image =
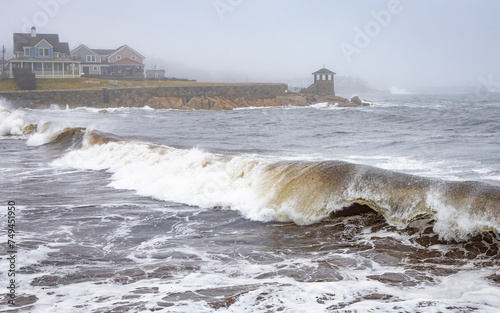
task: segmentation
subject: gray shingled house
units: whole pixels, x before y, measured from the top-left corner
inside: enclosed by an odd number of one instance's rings
[[[80,61],[72,60],[70,54],[68,42],[60,42],[58,34],[37,34],[35,27],[31,27],[31,33],[14,33],[13,38],[15,58],[9,60],[9,72],[12,78],[12,68],[30,68],[37,78],[71,78],[80,77],[79,70]]]

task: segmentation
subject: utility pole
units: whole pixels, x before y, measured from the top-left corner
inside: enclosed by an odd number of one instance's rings
[[[2,46],[2,74],[6,73],[5,72],[5,54],[6,50],[4,46]]]

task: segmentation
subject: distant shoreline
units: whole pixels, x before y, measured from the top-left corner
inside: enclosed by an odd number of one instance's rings
[[[15,90],[0,91],[0,97],[10,101],[13,106],[37,109],[41,109],[56,105],[63,109],[81,107],[109,108],[124,107],[141,107],[148,106],[154,109],[207,110],[231,110],[235,108],[252,107],[301,106],[322,102],[340,106],[356,106],[367,105],[367,103],[356,103],[345,98],[332,96],[325,97],[288,92],[288,85],[277,83],[215,83],[184,81],[122,81],[87,79],[60,80],[56,79],[46,80],[39,80],[44,84],[43,88],[52,87],[56,88],[27,91]],[[87,88],[81,88],[84,83]]]
[[[62,108],[89,107],[102,108],[125,107],[140,107],[147,106],[157,109],[211,109],[218,110],[249,106],[276,106],[282,103],[275,101],[281,96],[285,96],[288,88],[287,84],[239,84],[184,82],[179,84],[173,83],[159,86],[155,84],[138,86],[106,85],[101,84],[92,88],[35,90],[31,91],[0,91],[0,97],[9,101],[13,106],[31,108],[44,108],[57,105]]]
[[[276,83],[233,83],[211,82],[204,82],[181,80],[141,80],[137,81],[131,80],[84,78],[73,78],[69,79],[51,78],[45,78],[43,79],[37,79],[37,89],[32,91],[49,90],[47,91],[64,90],[79,90],[105,88],[116,88],[139,87],[156,87],[179,86],[231,86],[235,85],[258,84],[272,85]],[[0,82],[0,92],[16,92],[20,91],[15,82],[14,79],[7,79]]]

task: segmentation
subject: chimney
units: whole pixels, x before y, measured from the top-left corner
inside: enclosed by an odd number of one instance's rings
[[[36,37],[36,28],[37,27],[33,26],[31,28],[31,37]]]

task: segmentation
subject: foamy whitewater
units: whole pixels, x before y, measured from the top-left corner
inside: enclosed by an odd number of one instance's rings
[[[127,108],[101,110],[90,108],[60,110],[57,106],[44,110],[17,109],[5,101],[0,102],[0,159],[4,202],[16,201],[16,228],[18,251],[16,266],[16,306],[3,306],[6,312],[446,312],[499,312],[500,304],[500,96],[392,94],[368,95],[375,105],[361,108],[340,108],[323,104],[304,107],[251,108],[231,111],[186,111]],[[2,281],[7,278],[8,253],[1,254]],[[7,229],[7,206],[1,211],[2,229]]]

